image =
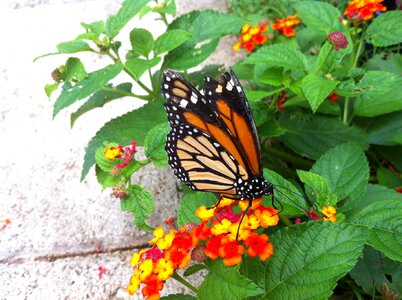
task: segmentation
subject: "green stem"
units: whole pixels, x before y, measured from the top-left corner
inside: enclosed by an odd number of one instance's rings
[[[345,99],[343,115],[343,122],[344,124],[348,124],[348,115],[350,99],[351,98],[347,97]]]
[[[172,276],[172,278],[173,278],[191,290],[196,293],[198,292],[198,289],[191,284],[182,277],[179,275],[177,274],[179,273],[174,272]]]
[[[274,148],[266,148],[265,151],[268,154],[270,154],[283,159],[287,161],[298,165],[305,168],[311,168],[312,164],[312,163],[303,159],[289,154],[283,151],[278,150]]]
[[[165,14],[161,13],[160,16],[161,14],[161,18],[165,25],[167,26],[170,24],[168,22]]]
[[[151,95],[153,94],[152,90],[151,90],[144,84],[139,80],[137,80],[132,72],[124,66],[123,69],[130,77],[132,77],[135,82],[139,85],[147,92]],[[116,64],[120,60],[111,54],[110,51],[106,53]]]
[[[361,50],[364,43],[363,44],[364,38],[364,30],[358,42],[358,46],[357,50],[354,54],[352,61],[352,65],[351,67],[352,69],[356,67],[359,59]],[[348,118],[349,111],[350,99],[351,98],[347,97],[345,99],[343,115],[343,122],[344,124],[348,124],[349,120],[348,121],[349,117]]]
[[[100,89],[100,90],[108,92],[111,92],[122,95],[123,96],[128,96],[138,98],[144,100],[150,100],[150,97],[145,95],[139,95],[129,92],[118,89],[113,88],[109,87],[104,87]]]

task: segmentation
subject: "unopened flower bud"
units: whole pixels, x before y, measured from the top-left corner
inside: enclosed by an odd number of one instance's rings
[[[196,247],[192,250],[191,256],[192,260],[194,260],[200,263],[204,261],[207,257],[204,250],[205,250],[206,246],[205,245],[201,245]]]
[[[334,50],[337,51],[342,48],[343,49],[345,49],[347,47],[348,43],[348,41],[346,37],[343,33],[339,32],[333,32],[328,35],[328,41],[334,46]]]

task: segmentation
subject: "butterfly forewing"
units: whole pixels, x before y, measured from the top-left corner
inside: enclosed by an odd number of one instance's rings
[[[262,163],[260,153],[260,146],[254,121],[252,116],[251,109],[238,79],[232,70],[228,73],[224,73],[219,82],[209,77],[205,79],[205,92],[207,96],[211,98],[211,102],[215,104],[215,108],[236,142],[237,147],[247,162],[247,167],[251,174],[256,175],[261,175]]]

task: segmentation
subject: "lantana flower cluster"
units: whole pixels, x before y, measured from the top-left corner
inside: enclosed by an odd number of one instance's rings
[[[121,158],[123,162],[118,164],[116,168],[122,169],[128,165],[132,159],[134,154],[136,151],[136,142],[131,142],[129,146],[124,147],[121,145],[116,146],[118,147],[110,147],[106,149],[104,153],[104,157],[110,160],[113,160],[117,158]]]
[[[272,36],[267,36],[263,33],[268,30],[268,25],[267,27],[268,20],[260,22],[258,26],[251,26],[250,24],[246,24],[242,27],[238,41],[233,47],[233,51],[237,51],[241,48],[245,49],[247,52],[251,52],[255,49],[256,45],[261,45],[265,43],[269,38],[272,38]]]
[[[295,27],[301,23],[301,20],[297,19],[297,14],[294,14],[294,15],[287,17],[283,19],[277,19],[276,22],[271,25],[273,29],[277,31],[281,34],[287,37],[292,37],[296,35]]]
[[[344,12],[347,18],[351,20],[366,21],[372,19],[374,14],[379,11],[385,12],[387,8],[380,3],[384,0],[355,0],[348,2],[348,6]]]
[[[269,241],[268,235],[258,233],[257,229],[277,225],[279,219],[277,210],[261,204],[262,199],[253,201],[253,204],[240,223],[241,218],[248,205],[248,201],[235,201],[224,198],[217,207],[208,209],[204,206],[198,207],[196,214],[201,220],[201,224],[191,223],[186,224],[178,230],[172,230],[165,232],[161,226],[154,231],[154,237],[150,242],[151,248],[135,253],[130,262],[134,269],[127,291],[131,294],[135,293],[142,285],[142,295],[149,300],[159,299],[161,291],[166,280],[173,276],[177,269],[186,268],[192,259],[201,263],[206,257],[214,260],[221,258],[227,267],[239,264],[242,260],[242,256],[246,253],[251,257],[257,257],[264,262],[273,254],[273,246]],[[238,214],[233,211],[235,203],[240,207]]]

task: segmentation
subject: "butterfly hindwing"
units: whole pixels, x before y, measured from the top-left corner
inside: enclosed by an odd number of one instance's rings
[[[237,195],[236,185],[238,187],[239,177],[243,181],[241,174],[245,177],[245,171],[241,170],[234,157],[227,153],[226,149],[219,144],[216,140],[204,132],[187,123],[183,117],[184,109],[168,103],[165,106],[170,121],[174,123],[170,132],[167,137],[166,150],[168,154],[168,158],[169,164],[178,178],[191,188],[195,190],[206,191],[231,195]]]

